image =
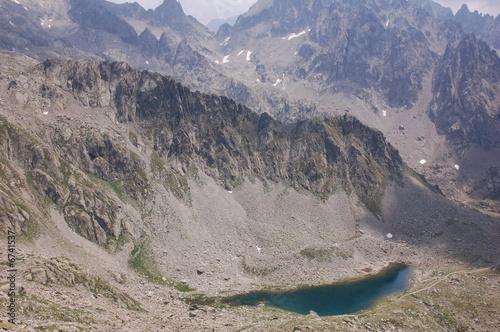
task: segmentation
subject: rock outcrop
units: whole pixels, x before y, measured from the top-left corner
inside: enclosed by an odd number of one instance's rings
[[[449,45],[434,74],[433,85],[434,98],[429,111],[429,116],[436,125],[438,133],[447,135],[448,140],[461,156],[470,146],[478,146],[485,150],[500,146],[500,94],[500,60],[496,52],[490,49],[487,44],[479,40],[472,34],[469,34],[460,41],[456,47]]]

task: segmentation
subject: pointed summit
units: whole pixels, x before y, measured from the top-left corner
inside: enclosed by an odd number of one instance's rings
[[[156,26],[163,26],[168,25],[179,31],[184,31],[191,26],[190,22],[188,18],[184,12],[180,3],[175,0],[164,0],[164,2],[154,10],[151,19],[151,23]]]

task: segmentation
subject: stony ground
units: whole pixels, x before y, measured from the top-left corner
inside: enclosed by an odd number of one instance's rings
[[[184,251],[176,253],[172,248],[155,242],[153,252],[158,253],[157,262],[165,282],[154,283],[130,268],[129,261],[130,245],[112,254],[79,237],[54,212],[52,224],[44,225],[37,238],[30,240],[21,239],[17,247],[17,286],[22,288],[17,310],[18,323],[15,327],[4,324],[4,328],[13,330],[80,331],[291,331],[496,331],[500,325],[498,318],[500,277],[485,249],[483,257],[472,262],[461,250],[462,240],[452,246],[446,243],[447,234],[439,236],[443,241],[426,242],[424,237],[417,243],[399,238],[399,229],[394,230],[390,212],[384,224],[354,205],[358,219],[342,223],[347,217],[333,208],[341,203],[352,204],[345,194],[337,194],[325,203],[312,196],[305,196],[282,186],[264,189],[260,183],[251,183],[232,193],[225,192],[207,177],[192,183],[193,207],[205,199],[213,209],[199,207],[219,228],[221,246],[212,245],[205,248],[196,236],[210,238],[214,233],[199,225],[183,229],[192,246],[179,241]],[[217,301],[222,297],[252,290],[271,289],[292,289],[299,286],[332,283],[375,273],[393,261],[408,262],[414,269],[411,286],[406,292],[389,297],[374,308],[358,314],[328,317],[304,316],[265,306],[251,307],[229,307]],[[249,229],[243,230],[223,219],[227,209],[238,212],[237,201],[242,216],[230,215]],[[406,199],[402,187],[389,189],[386,195],[387,207],[395,197]],[[6,284],[3,278],[1,289],[2,308],[7,303]],[[282,227],[291,219],[290,240],[283,238],[286,234]],[[3,263],[6,244],[4,238],[0,243]],[[389,240],[384,235],[392,229],[396,238]],[[282,203],[280,209],[267,208],[265,204],[279,206],[276,200]],[[200,305],[200,300],[212,299],[216,302]],[[264,223],[251,226],[246,218]],[[408,207],[411,216],[424,218],[425,214],[417,215]],[[225,235],[232,238],[232,243],[224,244]],[[260,219],[263,213],[270,213],[267,219]],[[293,224],[294,218],[301,221],[303,225]],[[209,199],[204,194],[218,192]],[[232,237],[232,233],[239,230],[242,234]],[[393,217],[403,220],[405,213]],[[457,221],[455,227],[460,228],[462,222]],[[462,223],[468,223],[465,215]]]

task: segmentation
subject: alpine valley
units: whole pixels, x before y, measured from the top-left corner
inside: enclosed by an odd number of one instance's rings
[[[155,10],[146,10],[136,3],[117,4],[101,0],[0,0],[0,283],[0,328],[9,331],[497,331],[499,327],[500,201],[500,17],[471,13],[465,5],[455,14],[431,0],[259,0],[231,26],[224,23],[215,34],[188,15],[175,0],[167,0]],[[387,297],[365,312],[336,316],[301,315],[269,306],[230,306],[221,300],[229,296],[252,291],[281,291],[348,281],[377,274],[391,263],[409,264],[413,272],[407,291]]]

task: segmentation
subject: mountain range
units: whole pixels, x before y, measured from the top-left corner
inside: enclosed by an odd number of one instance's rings
[[[101,0],[0,0],[0,217],[3,248],[7,248],[7,229],[17,234],[18,325],[1,322],[1,327],[13,330],[228,330],[280,331],[315,330],[468,330],[493,331],[498,322],[493,309],[499,306],[496,294],[500,209],[500,60],[498,56],[498,17],[470,12],[465,4],[456,14],[429,0],[260,0],[231,25],[223,23],[215,34],[184,12],[179,2],[168,0],[154,10],[146,10],[136,3],[116,4]],[[397,295],[356,318],[300,316],[269,307],[227,308],[219,300],[226,295],[268,288],[287,289],[363,277],[393,262],[405,262],[415,269],[409,294]],[[1,283],[1,302],[9,302],[8,283]]]

